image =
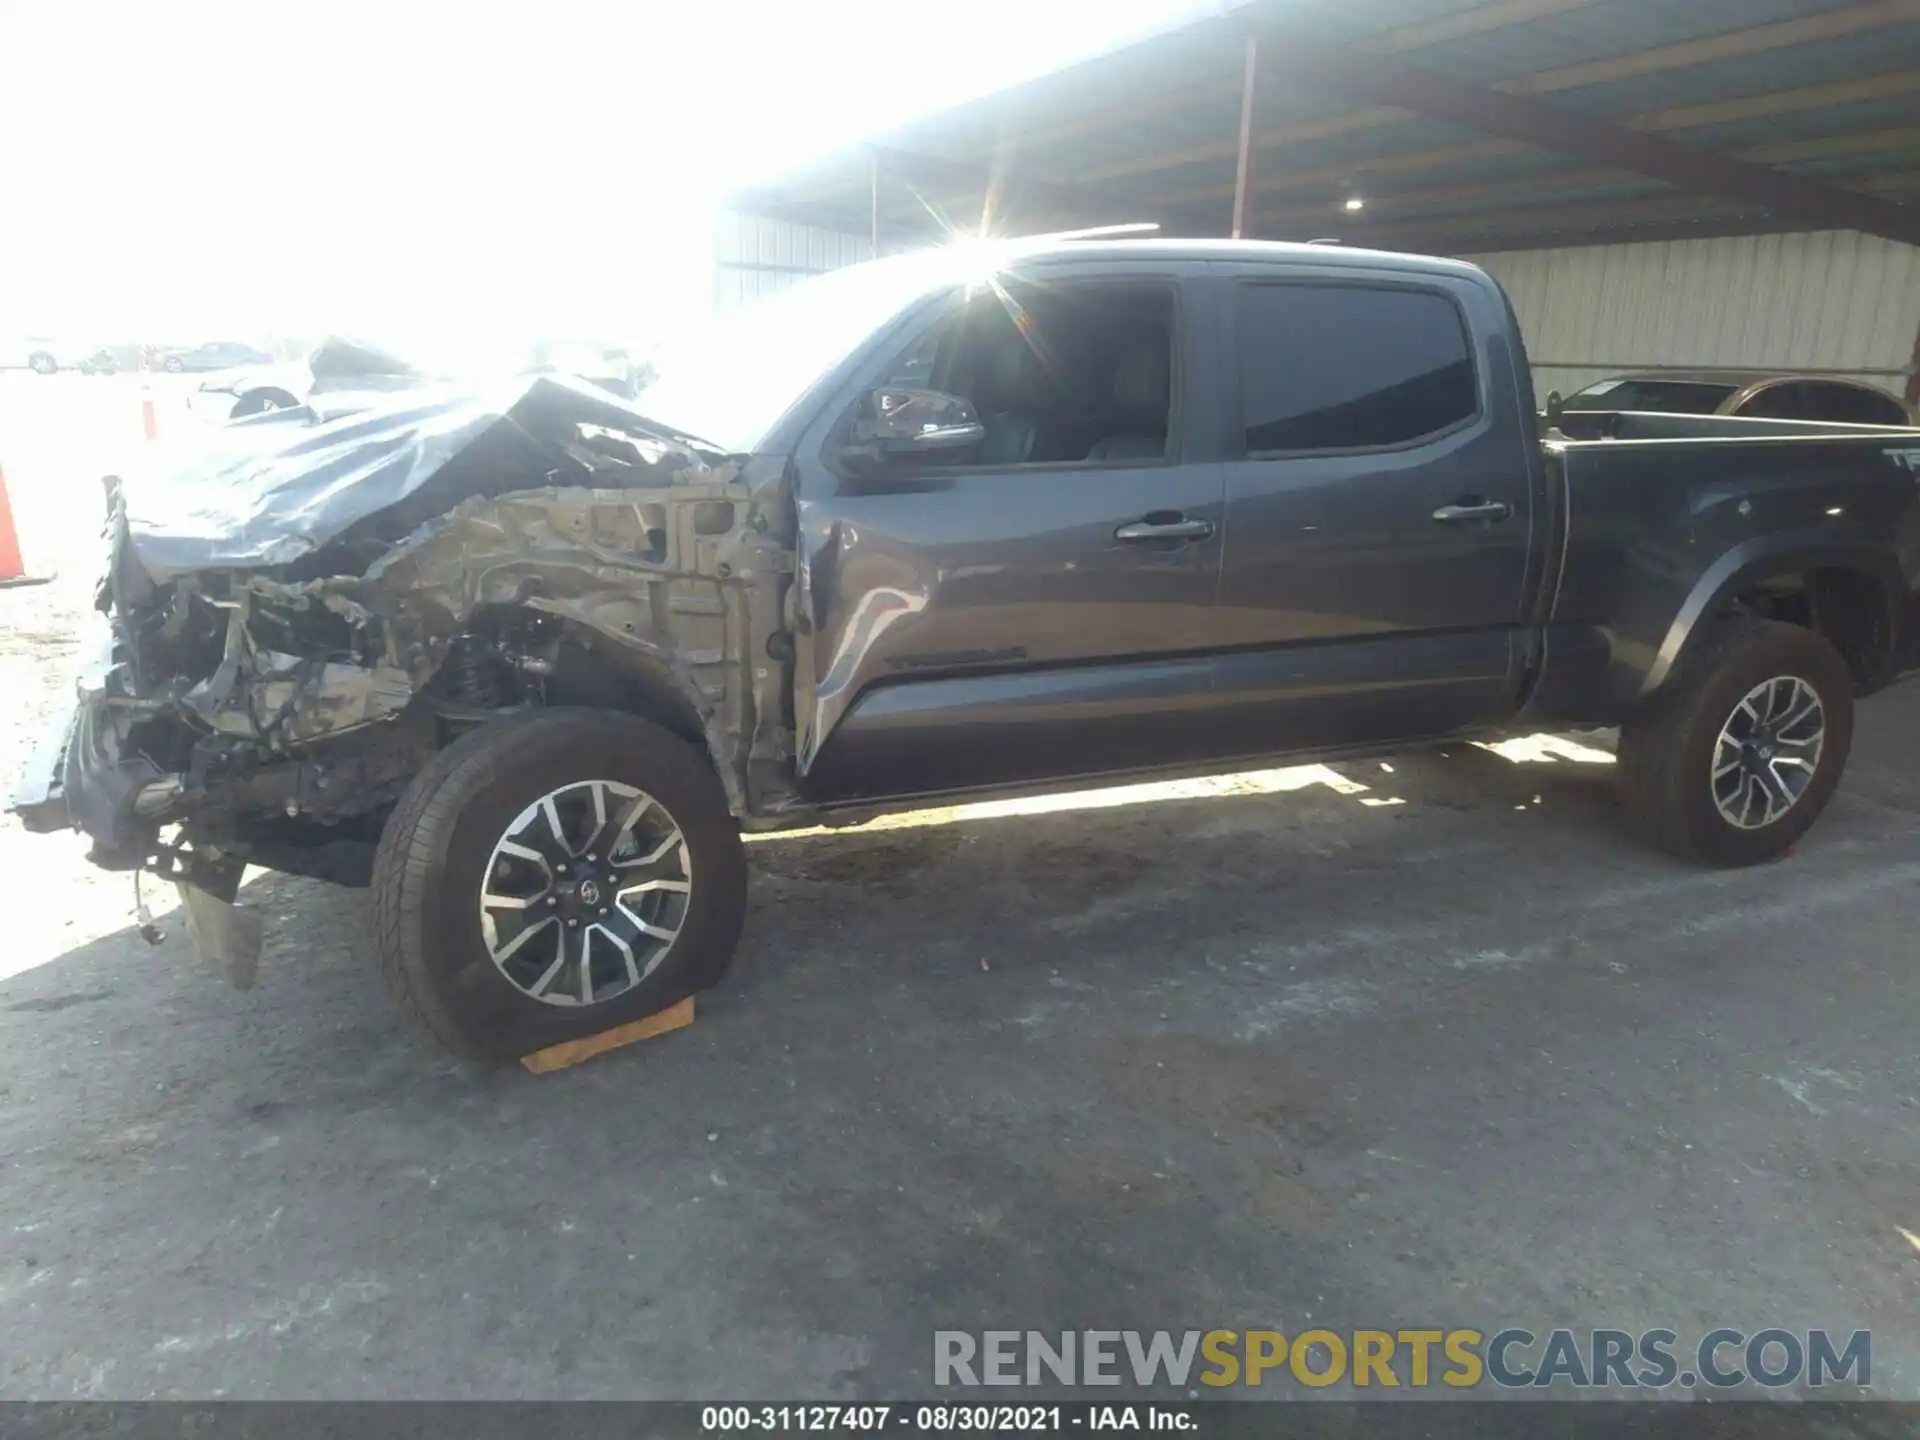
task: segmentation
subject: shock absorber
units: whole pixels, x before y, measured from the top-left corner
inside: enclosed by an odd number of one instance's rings
[[[487,648],[479,636],[468,633],[457,636],[450,648],[447,665],[448,682],[454,696],[464,704],[478,708],[497,709],[506,705],[500,659]]]

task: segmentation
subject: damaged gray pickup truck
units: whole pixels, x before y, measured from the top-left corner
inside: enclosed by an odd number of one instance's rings
[[[854,817],[931,800],[1366,753],[1556,727],[1619,726],[1623,808],[1655,841],[1698,862],[1743,865],[1781,854],[1809,829],[1835,789],[1850,745],[1854,701],[1902,668],[1920,568],[1920,431],[1623,414],[1600,418],[1606,439],[1542,438],[1521,335],[1499,287],[1473,266],[1425,258],[1261,243],[1053,240],[900,256],[817,279],[712,327],[633,402],[556,378],[522,381],[500,396],[435,389],[336,397],[230,424],[166,472],[113,479],[99,659],[14,805],[29,827],[84,829],[98,864],[177,880],[202,947],[249,981],[260,934],[235,894],[246,864],[374,888],[378,955],[398,994],[441,1040],[468,1056],[508,1057],[652,1012],[721,977],[742,925],[747,882],[741,833]]]

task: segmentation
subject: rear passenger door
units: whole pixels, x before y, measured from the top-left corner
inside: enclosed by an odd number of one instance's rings
[[[1237,385],[1229,387],[1224,413],[1226,537],[1218,618],[1217,718],[1236,754],[1268,754],[1450,734],[1506,714],[1512,703],[1518,637],[1530,591],[1537,438],[1506,311],[1494,291],[1471,277],[1333,267],[1314,273],[1249,265],[1219,279],[1214,290]]]

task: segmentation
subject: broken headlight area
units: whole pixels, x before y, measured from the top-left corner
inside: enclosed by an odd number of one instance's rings
[[[354,596],[366,583],[343,579],[292,585],[258,575],[191,578],[157,590],[149,606],[114,617],[121,637],[98,678],[83,681],[62,786],[71,822],[96,838],[95,860],[115,868],[146,868],[180,879],[196,855],[210,854],[350,884],[365,884],[381,819],[428,757],[462,728],[545,702],[544,681],[563,662],[563,625],[555,618],[516,610],[479,614],[445,638],[405,642],[423,626],[420,617],[378,614]]]

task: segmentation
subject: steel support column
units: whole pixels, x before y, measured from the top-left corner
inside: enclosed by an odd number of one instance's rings
[[[1231,237],[1237,240],[1243,238],[1246,227],[1254,103],[1258,69],[1258,37],[1249,34],[1245,42],[1245,53]]]

